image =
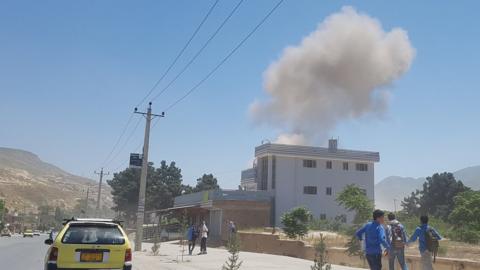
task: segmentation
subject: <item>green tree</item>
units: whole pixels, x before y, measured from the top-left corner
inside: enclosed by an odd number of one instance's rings
[[[311,270],[331,270],[332,268],[330,263],[328,263],[327,248],[325,242],[325,238],[322,233],[321,235],[320,233],[320,239],[316,241],[314,245],[315,253],[314,265],[312,267],[311,265]]]
[[[182,176],[181,171],[174,162],[168,164],[164,160],[156,170],[151,162],[148,167],[146,193],[146,203],[145,210],[165,209],[173,206],[174,197],[181,195],[187,187],[182,184]],[[112,180],[106,182],[111,186],[113,198],[115,205],[112,209],[118,212],[122,212],[124,216],[127,220],[134,220],[138,202],[139,183],[141,170],[132,168],[128,168],[120,173],[115,173]]]
[[[239,260],[240,246],[240,244],[239,239],[237,234],[233,234],[229,239],[227,246],[230,255],[225,263],[222,267],[222,270],[239,270],[243,262]]]
[[[462,241],[476,244],[480,242],[480,191],[466,191],[468,192],[461,193],[454,198],[454,208],[449,217],[450,222],[454,226],[453,231],[453,236],[458,240]]]
[[[359,256],[363,259],[363,254],[360,242],[356,238],[354,235],[354,232],[367,221],[369,220],[374,207],[372,202],[367,196],[364,191],[357,186],[353,184],[346,186],[338,195],[336,200],[340,205],[344,207],[349,211],[355,211],[355,216],[353,222],[353,224],[347,232],[348,234],[353,236],[346,245],[347,250],[346,252],[350,255],[354,255]]]
[[[198,192],[207,190],[218,189],[220,188],[218,184],[217,178],[214,177],[213,174],[203,174],[202,177],[197,179],[197,183],[195,187],[193,189],[194,192]]]
[[[310,211],[304,207],[297,207],[288,212],[284,213],[281,218],[281,222],[284,226],[283,230],[288,237],[294,239],[292,238],[302,237],[308,233],[308,225],[311,219],[312,219],[312,215]]]
[[[454,198],[461,193],[470,190],[468,187],[464,186],[462,182],[456,180],[452,173],[436,173],[430,177],[427,177],[426,181],[423,185],[423,189],[412,194],[403,200],[402,205],[407,212],[413,214],[426,214],[447,220],[450,213],[454,208]]]

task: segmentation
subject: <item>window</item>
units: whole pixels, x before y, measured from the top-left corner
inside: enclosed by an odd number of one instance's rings
[[[310,168],[316,168],[316,160],[303,160],[303,167]]]
[[[79,224],[71,224],[62,239],[62,243],[69,244],[79,244],[108,245],[121,245],[125,243],[125,240],[122,234],[116,225],[108,226],[110,225],[101,225]]]
[[[332,194],[332,187],[327,187],[326,190],[326,195],[331,196]]]
[[[275,189],[276,183],[276,156],[272,156],[272,177],[271,188],[274,189]]]
[[[313,195],[317,194],[317,187],[315,186],[304,186],[304,194],[309,194]]]
[[[349,166],[348,162],[343,162],[343,170],[348,171],[349,170]]]
[[[356,166],[356,170],[359,171],[368,171],[368,164],[364,163],[357,163]]]
[[[326,220],[326,214],[320,214],[320,220]]]
[[[261,167],[260,180],[259,190],[267,190],[268,188],[268,157],[262,157],[260,160]]]
[[[332,169],[332,161],[326,161],[326,168],[328,169]]]

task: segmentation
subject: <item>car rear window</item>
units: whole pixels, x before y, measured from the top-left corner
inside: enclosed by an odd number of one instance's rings
[[[75,224],[71,224],[65,233],[62,239],[62,243],[69,244],[103,244],[120,245],[125,243],[125,240],[121,232],[116,225],[93,225]]]

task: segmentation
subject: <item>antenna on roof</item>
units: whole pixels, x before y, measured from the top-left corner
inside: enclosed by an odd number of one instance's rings
[[[269,144],[272,142],[268,139],[264,139],[261,141],[261,145],[265,144]]]

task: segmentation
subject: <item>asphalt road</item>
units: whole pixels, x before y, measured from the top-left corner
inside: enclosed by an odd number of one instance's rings
[[[10,238],[6,237],[0,237],[0,267],[1,269],[18,270],[43,270],[43,266],[44,258],[48,248],[48,246],[44,244],[44,240],[49,237],[46,235],[36,236],[33,238],[24,238],[18,235],[15,235]]]

